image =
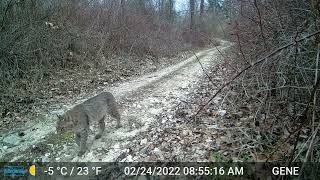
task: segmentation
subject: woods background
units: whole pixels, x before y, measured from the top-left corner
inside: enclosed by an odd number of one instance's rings
[[[60,101],[56,97],[74,96],[100,84],[108,85],[125,77],[143,74],[141,70],[154,71],[165,58],[175,57],[180,53],[206,47],[219,45],[215,38],[225,39],[235,43],[228,54],[224,54],[224,64],[217,67],[225,71],[224,77],[229,89],[236,89],[237,94],[229,97],[233,110],[245,109],[252,114],[256,134],[264,145],[254,143],[254,148],[268,146],[281,148],[282,155],[288,153],[291,160],[296,160],[294,154],[303,154],[300,160],[319,160],[320,152],[313,149],[320,149],[319,138],[319,91],[320,5],[318,0],[211,0],[186,0],[186,9],[179,10],[175,0],[69,0],[1,0],[0,5],[0,112],[5,124],[13,121],[5,121],[7,117],[13,118],[15,123],[20,122],[16,113],[27,113],[35,107]],[[211,107],[210,100],[199,105],[200,107],[206,103]],[[271,158],[262,158],[256,157],[257,161]]]

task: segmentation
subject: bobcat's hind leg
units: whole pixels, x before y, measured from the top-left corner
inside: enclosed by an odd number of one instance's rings
[[[105,129],[105,115],[103,118],[99,120],[99,131],[97,135],[96,133],[95,139],[97,139],[101,138],[102,135]]]

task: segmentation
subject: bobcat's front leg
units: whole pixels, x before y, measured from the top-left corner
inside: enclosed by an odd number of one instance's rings
[[[80,139],[79,137],[80,143],[79,141],[80,146],[80,150],[78,154],[78,156],[81,156],[86,152],[87,148],[86,144],[88,135],[88,131],[85,129],[83,130],[79,133],[80,135]]]
[[[75,140],[77,145],[80,146],[80,142],[81,136],[80,132],[76,132],[75,135]]]
[[[118,128],[122,127],[120,121],[120,115],[117,109],[115,109],[111,115],[116,119],[117,123],[116,128]]]

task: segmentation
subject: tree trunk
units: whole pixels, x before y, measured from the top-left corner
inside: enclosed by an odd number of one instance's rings
[[[142,11],[144,13],[146,13],[146,4],[145,0],[138,0],[138,9]]]
[[[120,18],[119,16],[121,23],[124,19],[125,15],[125,0],[121,0],[120,3]]]
[[[195,0],[190,0],[190,30],[192,31],[194,28],[194,18],[195,4]]]
[[[173,0],[169,0],[169,21],[172,22],[173,20],[174,5],[174,4]]]
[[[204,0],[201,0],[200,5],[200,16],[202,17],[204,13]]]

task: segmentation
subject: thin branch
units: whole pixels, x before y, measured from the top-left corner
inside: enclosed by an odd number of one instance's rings
[[[211,78],[206,71],[203,66],[198,57],[194,51],[192,51],[197,60],[201,67],[201,68],[209,80],[212,84],[214,87],[215,85]]]
[[[281,143],[279,143],[278,147],[273,150],[269,155],[269,156],[266,161],[267,163],[270,158],[278,149],[281,145],[289,140],[291,136],[295,135],[297,133],[296,139],[297,138],[298,138],[300,134],[301,130],[307,121],[308,120],[307,116],[311,105],[313,102],[314,96],[315,98],[316,90],[319,88],[320,84],[320,77],[319,77],[316,84],[315,84],[311,95],[306,108],[305,108],[304,112],[302,116],[300,116],[300,123],[299,127],[298,127]],[[292,150],[295,151],[295,150],[296,149]]]
[[[259,20],[259,25],[261,33],[261,37],[262,36],[265,47],[266,49],[267,47],[267,45],[265,36],[263,30],[262,17],[260,11],[258,7],[257,0],[254,0],[254,5],[257,11],[258,16]]]
[[[266,56],[247,66],[243,69],[226,83],[220,87],[216,93],[201,107],[198,110],[194,116],[195,117],[213,100],[223,89],[229,85],[244,72],[254,66],[266,60],[266,59],[271,57],[284,49],[285,49],[293,45],[306,39],[314,36],[318,34],[320,34],[320,30],[319,30],[297,40],[293,42],[287,44],[283,46],[276,49],[270,53]]]
[[[10,0],[7,5],[5,11],[3,15],[2,20],[0,23],[0,32],[3,28],[4,30],[5,19],[9,10],[9,9],[13,7],[13,5],[17,4],[16,3],[12,3],[13,0]]]
[[[315,128],[314,130],[315,126],[316,112],[316,108],[314,107],[318,104],[316,104],[317,100],[317,93],[316,91],[314,97],[313,102],[313,106],[314,106],[313,110],[312,119],[311,127],[313,134],[315,130]],[[317,84],[318,74],[319,61],[320,51],[320,44],[318,44],[318,48],[316,62],[315,80],[315,85]],[[310,146],[308,152],[306,156],[306,160],[307,160],[309,151],[310,149],[310,160],[313,161],[313,139],[312,142],[311,141]],[[318,126],[317,131],[319,127],[320,126]]]
[[[238,33],[237,31],[236,35],[238,43],[240,53],[241,53],[243,59],[246,63],[251,64],[250,62],[246,60],[244,53],[242,49],[241,43],[240,42],[240,38]]]

